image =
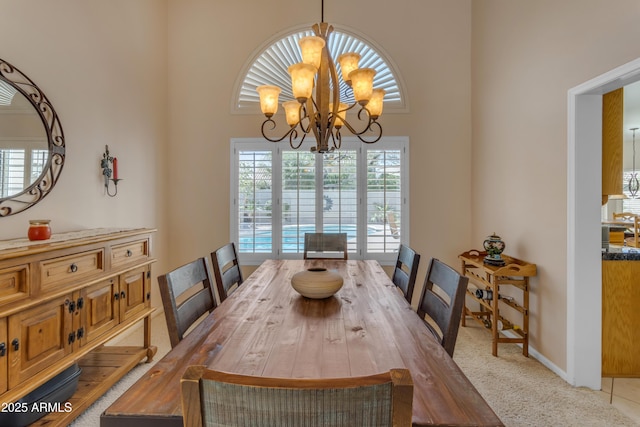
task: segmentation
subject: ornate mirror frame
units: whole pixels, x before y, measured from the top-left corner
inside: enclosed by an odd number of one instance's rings
[[[0,199],[0,217],[16,214],[30,208],[44,198],[56,184],[64,164],[65,156],[65,142],[62,128],[58,116],[51,103],[40,89],[31,80],[15,67],[7,62],[0,59],[0,79],[13,87],[28,99],[40,117],[44,126],[48,142],[48,158],[41,174],[34,182],[27,186],[19,193],[5,197]]]

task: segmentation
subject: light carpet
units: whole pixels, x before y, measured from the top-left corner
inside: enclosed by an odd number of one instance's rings
[[[507,427],[549,427],[553,426],[600,427],[633,427],[638,425],[604,399],[601,392],[583,388],[573,387],[534,359],[524,357],[519,346],[512,344],[499,344],[499,357],[492,357],[490,335],[479,325],[472,321],[466,328],[461,326],[454,354],[454,359],[497,415]],[[143,363],[130,372],[107,393],[71,424],[72,427],[99,427],[99,418],[101,413],[154,364]],[[161,316],[155,316],[153,325],[154,343],[159,349],[155,361],[159,360],[169,347],[164,320]],[[138,339],[135,335],[131,339]]]
[[[609,403],[601,392],[581,387],[573,387],[535,359],[522,356],[522,348],[514,344],[499,344],[498,357],[492,356],[490,334],[481,326],[472,320],[467,327],[461,327],[459,333],[453,358],[504,424],[509,427],[530,426],[622,427],[638,425]]]

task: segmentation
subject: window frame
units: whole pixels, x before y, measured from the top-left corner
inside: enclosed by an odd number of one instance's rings
[[[238,251],[239,261],[245,265],[258,265],[267,259],[302,259],[302,252],[297,253],[283,252],[282,247],[282,167],[283,151],[293,151],[284,143],[272,143],[260,138],[231,138],[230,146],[230,241],[238,242],[240,229],[238,210],[239,178],[239,151],[272,151],[272,201],[271,208],[273,249],[271,253],[250,253]],[[402,226],[398,244],[410,245],[410,225],[409,138],[405,136],[384,136],[375,144],[366,144],[353,137],[343,137],[341,150],[357,150],[357,164],[357,227],[359,231],[366,229],[368,222],[367,209],[367,167],[366,154],[368,150],[400,150],[400,193],[401,203],[400,222]],[[383,265],[394,265],[397,258],[397,249],[392,252],[367,252],[367,233],[357,232],[357,252],[349,252],[350,259],[367,259],[376,260]],[[316,209],[320,208],[316,203]]]

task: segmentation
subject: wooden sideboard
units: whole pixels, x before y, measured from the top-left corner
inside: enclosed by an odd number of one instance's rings
[[[150,306],[151,284],[151,264],[155,261],[151,254],[153,229],[93,229],[74,232],[54,234],[48,241],[31,242],[26,239],[0,241],[0,402],[14,402],[76,362],[83,368],[78,390],[71,400],[73,411],[51,413],[36,424],[65,426],[105,392],[118,380],[144,359],[150,361],[157,349],[151,345],[150,316],[154,309]],[[144,321],[144,337],[140,347],[124,347],[103,345],[140,321]]]

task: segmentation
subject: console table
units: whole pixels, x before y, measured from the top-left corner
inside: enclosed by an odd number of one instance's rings
[[[150,341],[150,316],[154,309],[150,306],[151,284],[151,264],[155,261],[151,256],[153,229],[94,229],[75,232],[54,234],[49,240],[34,242],[24,239],[0,241],[0,402],[12,402],[24,396],[76,362],[83,369],[77,393],[70,399],[73,411],[51,413],[33,425],[66,426],[124,375],[143,360],[150,361],[157,351]],[[144,321],[144,341],[140,347],[105,346],[104,344],[140,321]]]
[[[503,266],[491,265],[483,262],[487,253],[474,250],[462,253],[458,257],[461,261],[461,273],[469,278],[469,285],[466,294],[480,305],[479,311],[472,311],[465,302],[461,325],[466,326],[466,315],[471,317],[490,329],[492,337],[492,352],[493,356],[498,356],[498,343],[521,343],[523,355],[528,357],[529,325],[529,277],[537,275],[536,265],[503,254],[502,258],[505,262]],[[500,286],[509,286],[521,291],[518,299],[500,294]],[[480,298],[476,296],[476,290],[491,291],[491,298]],[[522,325],[510,320],[506,316],[506,311],[510,311],[512,316],[519,314]],[[508,337],[500,334],[504,330],[512,330],[516,336]]]

